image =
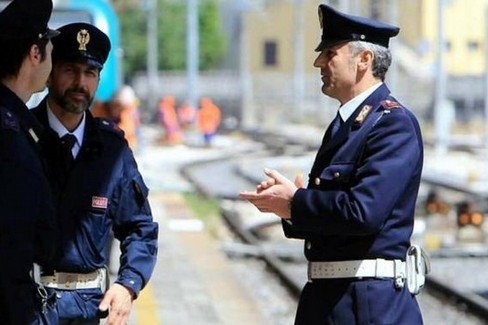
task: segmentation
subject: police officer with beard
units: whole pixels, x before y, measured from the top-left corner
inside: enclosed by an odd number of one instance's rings
[[[61,33],[54,45],[52,71],[48,81],[49,95],[32,111],[50,132],[42,141],[43,152],[49,167],[49,175],[58,213],[60,239],[57,243],[57,254],[54,262],[42,265],[42,283],[57,294],[57,308],[60,324],[99,324],[99,320],[109,312],[109,323],[126,324],[133,301],[148,282],[156,262],[158,226],[152,219],[148,198],[148,190],[138,170],[136,162],[121,130],[110,121],[94,118],[89,110],[100,80],[100,73],[110,51],[110,42],[107,36],[94,26],[84,23],[72,23],[58,29]],[[108,262],[105,247],[112,231],[121,244],[120,266],[114,283],[109,287],[106,266]]]

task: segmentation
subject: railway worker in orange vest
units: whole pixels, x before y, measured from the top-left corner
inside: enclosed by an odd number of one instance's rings
[[[205,146],[210,146],[219,126],[221,122],[221,111],[219,107],[215,105],[211,99],[206,97],[201,99],[201,106],[197,114],[197,126],[199,130],[203,135],[204,141]]]
[[[165,131],[164,139],[166,144],[178,144],[182,142],[183,138],[176,111],[174,97],[170,96],[166,96],[161,99],[158,105],[159,120]]]
[[[294,183],[275,170],[265,170],[267,179],[260,183],[255,191],[243,191],[240,196],[247,199],[263,212],[271,212],[282,218],[282,224],[285,236],[304,240],[304,250],[308,263],[308,281],[302,290],[294,325],[359,324],[402,324],[417,325],[423,323],[421,312],[415,296],[422,281],[409,281],[426,279],[422,266],[427,264],[420,254],[412,255],[419,263],[418,273],[411,265],[411,252],[421,252],[409,242],[413,231],[415,210],[423,163],[423,144],[419,124],[413,113],[391,96],[384,82],[386,73],[391,63],[391,54],[388,48],[390,39],[398,34],[399,28],[367,18],[343,14],[326,5],[319,5],[319,21],[322,28],[322,39],[316,50],[318,54],[313,66],[320,69],[323,93],[339,102],[338,114],[326,131],[310,172],[307,188],[299,176]]]
[[[180,106],[179,106],[177,110],[178,120],[181,127],[184,130],[190,129],[193,125],[195,120],[195,115],[196,115],[194,107],[188,102],[186,101]]]
[[[110,110],[110,103],[99,100],[94,100],[94,101],[91,108],[90,109],[91,112],[94,117],[103,118],[111,120],[113,120],[113,117]]]
[[[134,90],[129,85],[123,85],[116,93],[112,101],[112,105],[118,113],[116,123],[124,132],[124,136],[128,143],[130,148],[134,151],[137,147],[137,134],[140,123],[139,113],[138,109],[139,101],[135,94]]]

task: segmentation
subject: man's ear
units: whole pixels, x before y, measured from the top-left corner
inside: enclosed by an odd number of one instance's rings
[[[368,50],[365,50],[360,53],[360,59],[358,63],[358,68],[361,70],[367,70],[369,66],[372,66],[374,57],[374,53],[372,51]]]
[[[30,49],[29,54],[29,59],[33,62],[41,62],[42,58],[42,56],[38,45],[37,44],[33,44]]]

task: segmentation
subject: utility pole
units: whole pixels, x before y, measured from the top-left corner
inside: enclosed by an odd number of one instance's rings
[[[253,83],[252,77],[250,72],[249,51],[249,41],[248,28],[246,20],[246,13],[250,12],[257,9],[252,7],[257,5],[252,3],[248,0],[239,0],[238,5],[239,11],[240,31],[239,54],[239,70],[241,85],[242,100],[241,105],[241,122],[243,130],[249,130],[255,128],[257,123],[257,112],[254,104]]]
[[[293,43],[294,51],[294,71],[293,82],[294,86],[293,111],[293,119],[297,122],[301,121],[303,114],[303,109],[305,88],[304,67],[304,4],[305,0],[294,0],[293,4],[294,8],[294,45]]]
[[[388,82],[391,87],[393,93],[398,94],[399,92],[399,82],[398,61],[393,57],[392,63],[387,76],[389,82]],[[398,5],[399,5],[397,0],[390,0],[388,3],[388,16],[390,20],[389,22],[393,25],[398,26]],[[395,56],[397,46],[396,43],[400,40],[394,38],[390,44],[390,50]]]
[[[198,104],[198,78],[199,56],[199,38],[198,15],[198,5],[197,0],[187,0],[187,54],[186,52],[187,77],[188,101],[191,106],[196,109]]]
[[[435,91],[434,123],[435,135],[435,150],[436,154],[442,155],[447,152],[448,142],[448,138],[447,140],[450,125],[449,123],[445,124],[445,115],[443,111],[445,100],[446,76],[444,68],[444,54],[445,50],[444,37],[444,0],[438,0],[437,15],[438,24],[437,27],[438,36],[437,38],[438,42],[437,47],[437,75]]]
[[[485,93],[484,104],[484,117],[485,121],[484,132],[484,143],[485,153],[488,158],[488,32],[486,32],[488,27],[488,5],[485,5],[485,88],[484,95]]]
[[[147,0],[147,13],[148,17],[147,26],[147,45],[148,49],[147,54],[147,71],[148,87],[147,108],[149,112],[153,112],[156,108],[157,96],[156,88],[159,83],[158,72],[158,44],[157,21],[157,0]]]
[[[348,0],[340,0],[338,4],[338,10],[345,13],[350,13],[350,1]]]

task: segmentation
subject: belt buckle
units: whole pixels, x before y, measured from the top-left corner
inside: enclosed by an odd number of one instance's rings
[[[78,278],[77,274],[65,273],[57,273],[56,276],[56,282],[60,284],[64,284],[65,287],[69,289],[75,288],[78,280]]]

